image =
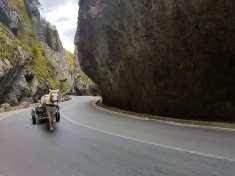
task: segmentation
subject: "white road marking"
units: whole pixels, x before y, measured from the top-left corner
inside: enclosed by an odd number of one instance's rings
[[[120,116],[134,119],[138,120],[147,121],[154,121],[160,123],[172,125],[178,126],[189,127],[199,128],[206,129],[210,129],[224,131],[230,131],[235,132],[235,129],[231,128],[218,127],[214,126],[201,125],[191,124],[182,124],[184,123],[170,121],[158,119],[153,119],[145,117],[139,117],[136,115],[132,115],[121,112],[118,112],[113,110],[107,109],[97,105],[97,101],[93,101],[91,104],[92,107],[98,110],[112,114]]]
[[[131,140],[136,142],[141,143],[152,145],[155,145],[153,146],[164,148],[181,152],[186,153],[197,155],[210,158],[221,160],[227,160],[225,161],[235,162],[235,158],[231,158],[220,156],[219,156],[212,154],[208,154],[186,149],[170,146],[168,145],[160,144],[152,142],[139,139],[122,135],[121,135],[111,132],[103,130],[93,127],[83,124],[71,119],[66,115],[64,114],[62,115],[64,119],[77,126],[78,126],[89,129],[93,131],[94,131],[108,135],[109,135],[125,139]]]

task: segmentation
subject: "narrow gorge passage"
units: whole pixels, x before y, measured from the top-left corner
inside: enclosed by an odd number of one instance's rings
[[[226,0],[77,0],[0,0],[0,176],[164,176],[235,176],[235,171],[235,50],[235,1]]]

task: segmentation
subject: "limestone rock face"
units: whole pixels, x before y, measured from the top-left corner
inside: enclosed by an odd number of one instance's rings
[[[80,58],[78,56],[78,51],[75,47],[75,54],[74,52],[75,58],[75,65],[74,84],[74,88],[72,92],[71,90],[71,94],[82,96],[100,96],[101,94],[98,86],[82,71],[79,62],[80,62],[79,60]]]
[[[75,42],[78,46],[80,62],[82,68],[99,86],[102,92],[104,103],[122,108],[145,113],[174,116],[185,118],[193,117],[198,118],[222,120],[235,120],[235,22],[235,1],[227,0],[206,0],[202,1],[194,0],[154,0],[80,0],[79,23]]]
[[[16,105],[22,102],[36,102],[43,95],[49,91],[49,88],[53,89],[60,88],[62,95],[68,92],[74,87],[74,72],[70,68],[75,66],[73,65],[74,59],[72,58],[67,58],[58,33],[55,27],[41,17],[38,7],[39,5],[38,0],[1,0],[0,3],[0,103],[8,103],[11,105]],[[16,19],[17,16],[18,22]]]
[[[0,39],[1,43],[0,68],[0,103],[2,102],[2,98],[6,96],[6,95],[12,87],[13,83],[14,84],[21,74],[23,68],[26,63],[31,61],[33,59],[32,58],[22,47],[18,45],[14,45],[15,40],[13,34],[5,28],[0,27],[0,34],[1,38]],[[7,98],[9,100],[5,102],[10,102],[17,103],[17,100],[16,95],[12,95]],[[6,52],[6,54],[3,53]]]
[[[38,8],[40,5],[38,0],[24,0],[26,11],[28,15],[31,19],[31,22],[32,28],[36,29],[35,33],[36,32],[38,39],[45,43],[49,46],[54,50],[57,51],[62,51],[63,53],[63,48],[62,43],[59,36],[57,29],[52,25],[44,19],[42,18]]]
[[[65,53],[64,49],[63,49],[58,52],[56,52],[46,45],[44,46],[45,50],[45,53],[48,60],[52,65],[55,69],[54,73],[57,80],[64,80],[72,87],[74,81],[73,78],[74,77],[73,73],[70,72],[70,65],[69,61],[65,58]]]
[[[0,21],[1,21],[12,30],[12,32],[16,34],[17,32],[18,25],[20,20],[20,18],[16,11],[10,7],[8,0],[1,0],[0,3]]]

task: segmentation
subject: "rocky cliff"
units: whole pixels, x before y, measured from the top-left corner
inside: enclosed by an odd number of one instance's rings
[[[235,120],[235,46],[235,27],[234,23],[235,9],[235,1],[227,0],[206,0],[202,1],[194,0],[121,0],[80,0],[79,22],[76,41],[79,51],[78,56],[83,69],[99,86],[102,92],[104,103],[133,111],[186,118],[197,118],[219,120]]]
[[[9,2],[7,1],[9,0],[1,0],[0,3],[0,21],[11,29],[13,33],[17,34],[17,31],[18,25],[20,21],[20,17],[17,12],[16,9],[13,9]]]
[[[86,95],[92,96],[90,95],[96,96],[100,95],[100,91],[97,85],[83,72],[80,66],[79,61],[78,55],[78,51],[79,50],[75,49],[75,54],[74,52],[75,58],[74,63],[73,72],[75,76],[74,77],[74,86],[73,94],[82,96],[84,95],[88,96]]]
[[[74,61],[67,55],[67,51],[64,50],[57,31],[56,28],[43,19],[41,17],[38,8],[39,4],[37,0],[1,0],[0,3],[0,103],[7,102],[11,104],[17,104],[23,101],[35,101],[48,91],[49,88],[60,88],[63,93],[68,92],[73,88],[74,82],[74,73],[70,68]]]

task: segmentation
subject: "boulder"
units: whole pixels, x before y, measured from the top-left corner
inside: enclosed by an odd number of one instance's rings
[[[101,90],[103,102],[109,105],[137,112],[185,118],[198,118],[205,119],[235,121],[235,47],[235,1],[227,0],[205,0],[201,1],[195,0],[183,0],[179,1],[171,0],[158,0],[154,1],[146,0],[80,0],[80,4],[78,28],[75,40],[77,45],[79,61],[84,72],[98,85]]]
[[[0,109],[6,111],[10,109],[11,105],[7,103],[2,104],[0,105]]]

